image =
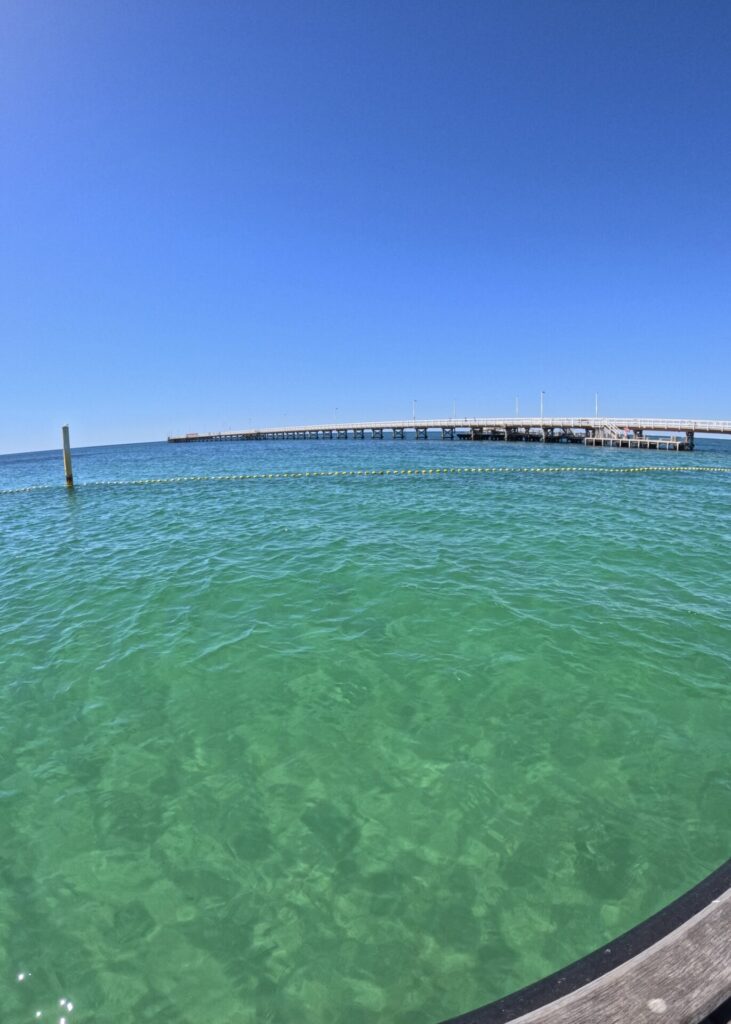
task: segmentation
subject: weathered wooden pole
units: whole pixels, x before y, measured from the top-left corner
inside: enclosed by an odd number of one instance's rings
[[[67,424],[62,427],[63,449],[63,455],[66,484],[71,489],[74,485],[69,435],[69,428]]]

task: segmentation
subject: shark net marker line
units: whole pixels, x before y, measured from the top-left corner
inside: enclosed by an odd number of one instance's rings
[[[493,474],[551,474],[562,473],[602,475],[615,474],[684,473],[706,473],[731,474],[731,467],[703,466],[666,466],[612,467],[588,466],[523,467],[484,466],[480,467],[446,467],[363,469],[305,471],[285,471],[265,473],[241,474],[203,475],[134,479],[85,481],[76,484],[77,488],[87,488],[165,485],[184,483],[280,480],[285,479],[312,479],[354,477],[386,477],[452,475]],[[0,489],[0,494],[5,495],[57,490],[62,485],[52,484],[40,484],[14,488]]]

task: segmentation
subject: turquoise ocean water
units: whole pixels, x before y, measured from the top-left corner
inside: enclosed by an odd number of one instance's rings
[[[0,495],[0,980],[3,1020],[16,1024],[65,1016],[79,1024],[376,1024],[430,1024],[507,993],[593,949],[660,908],[720,864],[730,853],[731,474],[660,472],[607,475],[582,472],[298,478],[84,487]],[[702,440],[694,453],[591,451],[575,447],[384,441],[123,445],[76,452],[76,481],[361,468],[731,466],[731,444]],[[0,490],[63,480],[58,452],[0,457]]]

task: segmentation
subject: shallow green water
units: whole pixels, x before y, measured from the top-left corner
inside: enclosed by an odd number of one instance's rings
[[[612,938],[690,887],[728,856],[731,641],[731,475],[660,473],[604,476],[580,473],[309,479],[85,488],[0,496],[0,959],[5,1021],[58,1020],[60,998],[72,998],[77,1022],[181,1024],[436,1022],[524,985]],[[540,446],[383,442],[123,446],[78,453],[77,480],[383,466],[731,465],[722,442],[690,454],[588,451]],[[0,488],[60,479],[58,454],[0,458]]]

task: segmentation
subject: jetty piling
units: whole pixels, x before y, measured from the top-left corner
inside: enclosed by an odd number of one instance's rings
[[[66,486],[72,489],[74,485],[71,452],[70,447],[69,429],[69,425],[62,425],[62,436],[63,456]]]

